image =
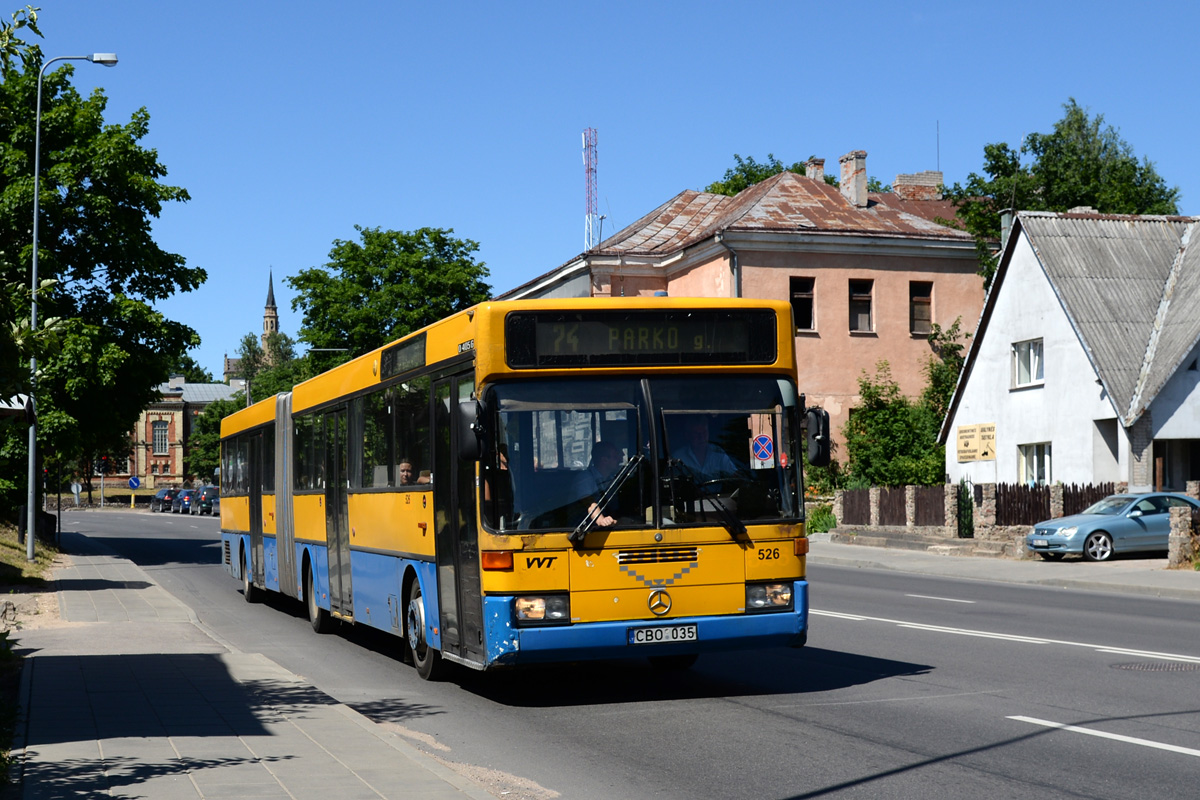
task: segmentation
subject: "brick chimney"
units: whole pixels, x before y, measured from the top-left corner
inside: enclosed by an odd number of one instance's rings
[[[172,391],[182,391],[186,383],[186,378],[181,374],[170,374],[168,382],[168,389]]]
[[[920,201],[941,200],[942,196],[940,188],[943,184],[943,173],[939,171],[924,171],[918,173],[897,175],[893,187],[893,191],[901,200],[916,200]]]
[[[859,149],[846,154],[839,159],[840,165],[840,191],[852,205],[862,208],[867,207],[868,203],[866,162],[867,152]]]
[[[805,172],[806,176],[819,182],[824,182],[824,167],[825,159],[813,156],[805,164]]]

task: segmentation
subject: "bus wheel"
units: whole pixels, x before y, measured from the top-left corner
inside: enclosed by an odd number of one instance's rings
[[[319,606],[314,584],[311,567],[306,565],[304,570],[305,576],[305,595],[308,615],[312,630],[320,635],[331,631],[332,621],[329,612]]]
[[[425,639],[425,609],[419,581],[414,579],[411,584],[406,615],[406,622],[408,641],[414,664],[420,677],[425,680],[438,680],[443,672],[443,666],[440,653],[429,646]]]
[[[243,559],[242,579],[244,600],[248,603],[256,603],[259,599],[259,590],[253,583],[249,558],[244,556]]]
[[[648,660],[655,670],[667,672],[677,672],[686,671],[695,664],[698,658],[698,654],[681,654],[677,655],[651,656]]]

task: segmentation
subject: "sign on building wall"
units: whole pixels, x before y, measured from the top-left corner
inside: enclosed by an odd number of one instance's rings
[[[995,460],[995,423],[964,426],[958,426],[957,431],[957,459],[958,463]]]

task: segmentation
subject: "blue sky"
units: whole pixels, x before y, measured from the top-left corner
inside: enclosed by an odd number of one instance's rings
[[[733,154],[798,162],[816,154],[835,175],[838,157],[853,149],[866,149],[868,173],[890,184],[897,174],[940,168],[952,184],[981,169],[984,144],[1050,131],[1070,96],[1112,125],[1182,193],[1181,213],[1200,214],[1200,150],[1185,137],[1198,123],[1187,90],[1200,5],[1181,3],[1004,3],[598,2],[316,2],[260,0],[229,4],[140,0],[41,0],[40,23],[45,57],[116,51],[121,63],[112,70],[76,61],[75,84],[82,92],[101,85],[109,98],[107,121],[122,124],[141,106],[152,115],[146,146],[155,148],[169,172],[165,182],[185,187],[193,199],[167,208],[153,226],[159,244],[209,272],[205,286],[160,304],[164,313],[197,329],[204,342],[192,355],[219,378],[223,354],[233,355],[243,334],[260,332],[269,269],[273,269],[282,330],[295,338],[301,321],[284,278],[325,262],[334,239],[356,239],[355,225],[401,230],[441,226],[478,243],[496,292],[513,287],[569,260],[583,249],[585,185],[580,136],[587,126],[598,130],[598,202],[606,236],[686,189],[701,189],[733,165]]]

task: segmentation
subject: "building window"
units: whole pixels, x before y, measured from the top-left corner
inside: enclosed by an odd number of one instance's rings
[[[168,454],[168,422],[164,421],[154,421],[152,424],[152,433],[153,455],[164,455]]]
[[[913,334],[922,335],[928,335],[932,330],[932,282],[916,281],[910,281],[910,329]]]
[[[1027,486],[1046,486],[1052,482],[1051,455],[1051,443],[1046,443],[1018,445],[1019,455],[1019,480]]]
[[[849,330],[853,332],[873,332],[872,315],[872,298],[873,280],[849,280]]]
[[[790,280],[790,292],[794,323],[797,331],[810,331],[815,330],[814,301],[814,292],[815,278],[809,277],[798,277],[792,276]]]
[[[152,466],[151,464],[151,474],[157,475],[158,471],[158,466],[157,464],[153,464]]]
[[[1012,348],[1013,362],[1012,386],[1016,388],[1042,384],[1044,380],[1043,357],[1043,339],[1036,339],[1015,343]]]

